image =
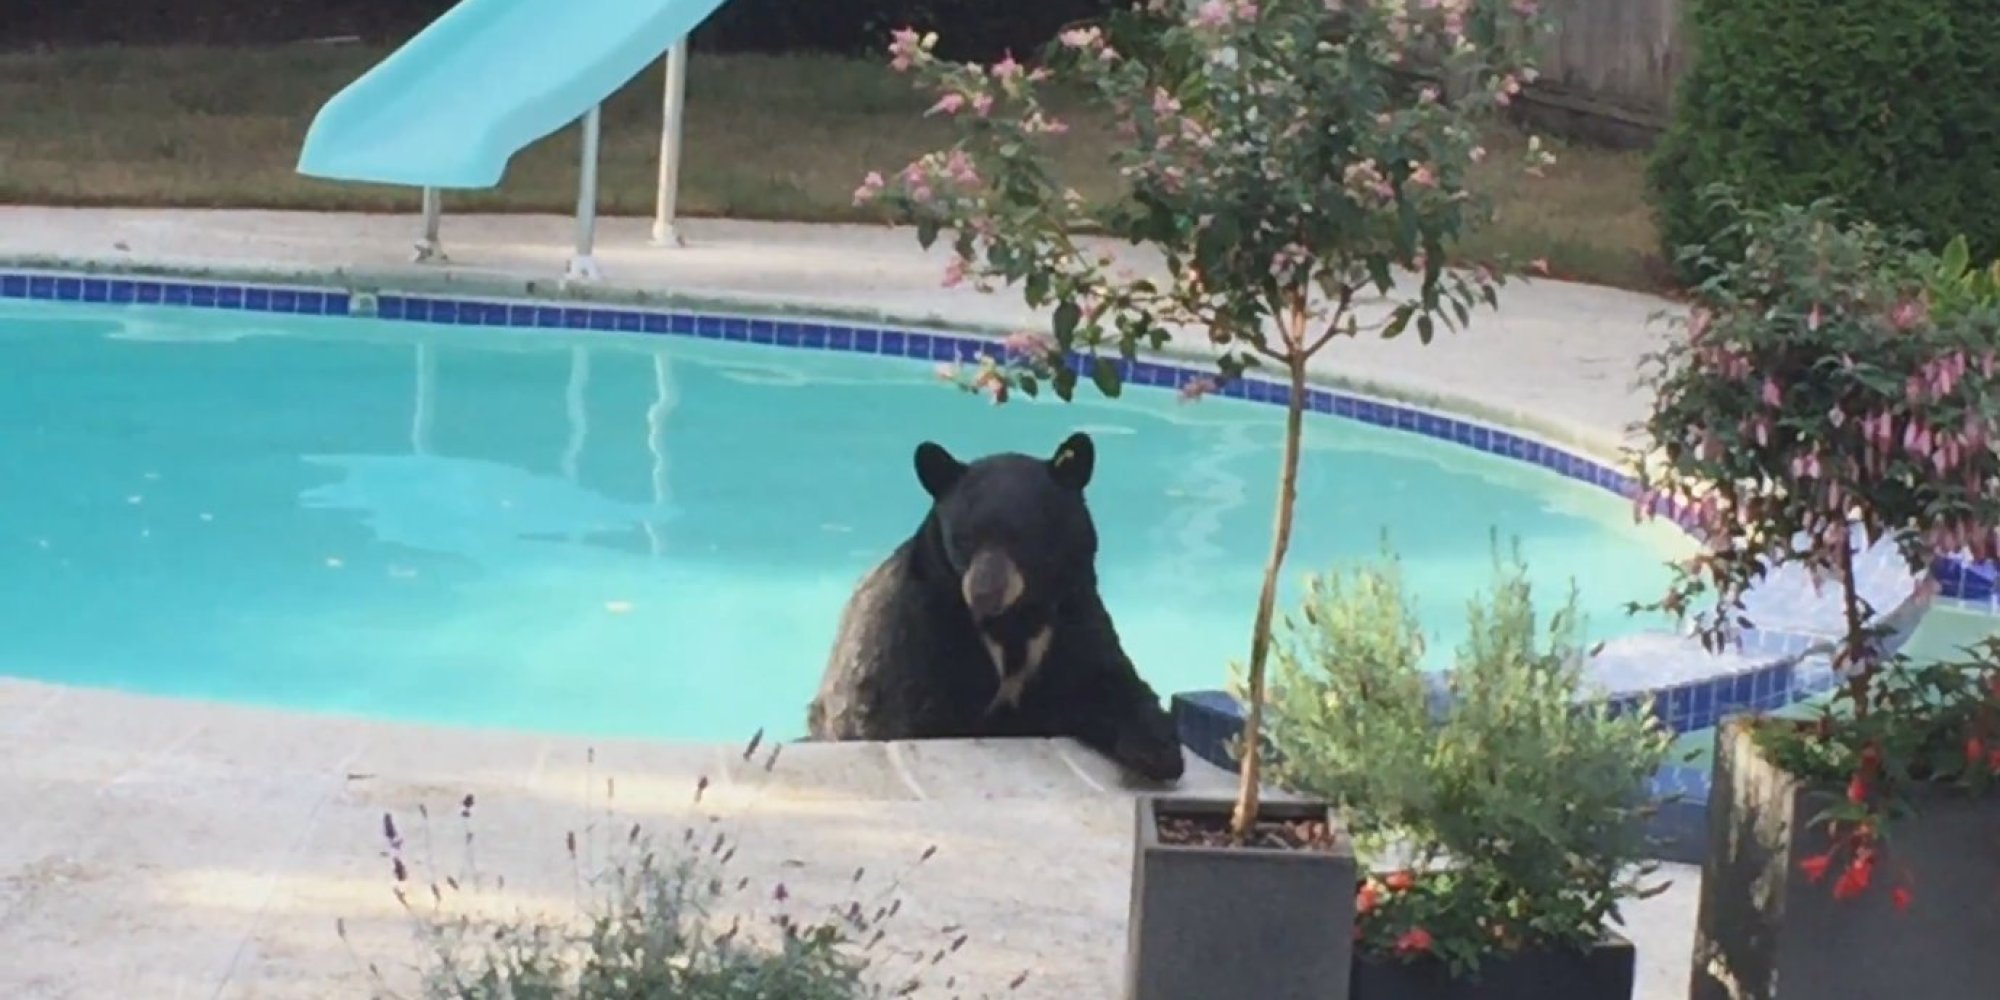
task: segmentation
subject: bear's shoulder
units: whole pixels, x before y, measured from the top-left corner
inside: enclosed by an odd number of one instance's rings
[[[965,725],[964,707],[975,698],[978,685],[992,683],[976,671],[985,656],[969,629],[955,619],[962,614],[921,570],[919,553],[922,537],[907,540],[861,579],[844,607],[822,683],[811,709],[810,726],[816,739],[883,738],[886,731],[898,734],[895,738],[916,737]]]

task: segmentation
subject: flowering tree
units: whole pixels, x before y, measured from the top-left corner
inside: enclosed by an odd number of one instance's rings
[[[1682,565],[1660,608],[1685,616],[1698,599],[1714,606],[1695,613],[1707,644],[1716,648],[1744,624],[1747,591],[1776,567],[1795,563],[1839,589],[1844,629],[1833,663],[1847,682],[1816,727],[1766,726],[1758,732],[1779,765],[1808,778],[1847,780],[1848,799],[1825,818],[1842,830],[1831,853],[1808,861],[1805,872],[1816,880],[1843,850],[1846,870],[1834,892],[1843,899],[1866,888],[1901,788],[1912,782],[1958,779],[1984,784],[2000,769],[2000,756],[1988,752],[2000,714],[2000,645],[1965,663],[1917,664],[1884,653],[1884,634],[1856,579],[1855,548],[1889,538],[1914,572],[1926,572],[1938,554],[1964,552],[1991,559],[2000,545],[2000,301],[1960,296],[1948,311],[1933,310],[1928,289],[1953,268],[1866,224],[1845,224],[1830,202],[1747,213],[1723,191],[1716,196],[1739,221],[1730,237],[1748,247],[1739,259],[1703,264],[1715,276],[1699,287],[1682,336],[1651,360],[1657,398],[1645,428],[1658,455],[1641,468],[1641,512],[1682,511],[1706,544]],[[1897,887],[1895,902],[1907,905],[1908,886]]]
[[[856,200],[884,202],[929,247],[948,230],[954,252],[944,283],[1019,287],[1028,304],[1051,315],[1051,334],[1023,333],[955,379],[998,402],[1048,386],[1065,401],[1085,375],[1107,396],[1120,393],[1117,358],[1178,342],[1210,348],[1217,371],[1181,387],[1192,398],[1267,363],[1284,371],[1289,389],[1277,514],[1249,652],[1246,745],[1258,746],[1272,610],[1290,535],[1309,361],[1337,337],[1414,332],[1428,343],[1438,325],[1461,326],[1480,302],[1495,303],[1498,272],[1446,270],[1447,250],[1488,208],[1467,187],[1468,169],[1482,157],[1477,117],[1507,103],[1531,75],[1524,44],[1541,19],[1534,0],[1154,0],[1109,24],[1065,31],[1033,69],[1009,58],[991,66],[943,63],[931,54],[936,38],[896,32],[892,64],[938,95],[930,113],[955,120],[957,142],[920,158],[889,179],[871,173]],[[1113,155],[1123,185],[1095,200],[1063,185],[1049,157],[1048,140],[1068,130],[1044,94],[1073,86],[1109,112],[1122,139]],[[1164,274],[1134,274],[1085,231],[1150,247],[1164,260]],[[1246,752],[1234,829],[1242,837],[1255,821],[1259,755]],[[1360,301],[1372,292],[1392,297],[1393,307],[1364,317]],[[1530,170],[1550,161],[1536,144]]]

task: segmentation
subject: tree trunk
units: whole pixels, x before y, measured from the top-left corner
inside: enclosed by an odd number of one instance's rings
[[[1243,736],[1243,759],[1239,776],[1239,787],[1231,831],[1240,843],[1255,824],[1259,809],[1261,732],[1265,691],[1265,669],[1269,651],[1277,588],[1290,543],[1306,395],[1306,356],[1302,335],[1294,337],[1286,357],[1290,381],[1274,529],[1257,605],[1248,668],[1248,700]]]
[[[1857,719],[1865,719],[1868,713],[1868,699],[1874,658],[1867,639],[1864,612],[1861,606],[1854,563],[1852,529],[1850,527],[1843,543],[1840,567],[1845,627],[1844,650],[1845,667],[1849,671],[1848,688]]]

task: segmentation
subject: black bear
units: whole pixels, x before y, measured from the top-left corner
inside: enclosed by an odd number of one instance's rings
[[[914,451],[915,473],[933,504],[915,533],[863,579],[845,607],[826,672],[808,711],[810,739],[839,740],[1068,736],[1155,782],[1178,780],[1185,765],[1173,722],[1123,650],[1095,581],[1097,534],[1083,494],[1094,470],[1094,443],[1081,432],[1069,436],[1050,459],[1003,452],[963,464],[939,444],[925,441]]]

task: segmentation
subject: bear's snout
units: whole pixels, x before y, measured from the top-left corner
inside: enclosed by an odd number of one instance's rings
[[[980,551],[974,558],[962,577],[962,594],[968,609],[976,621],[983,623],[1000,617],[1017,603],[1025,590],[1025,581],[1016,564],[999,549],[989,548]]]

